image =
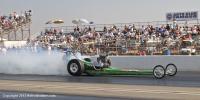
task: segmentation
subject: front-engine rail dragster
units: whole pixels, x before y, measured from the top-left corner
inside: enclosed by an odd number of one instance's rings
[[[93,61],[88,57],[81,56],[79,52],[74,52],[70,50],[66,51],[67,65],[67,71],[68,71],[70,75],[75,76],[85,75],[96,76],[102,75],[123,76],[140,76],[151,75],[158,79],[160,79],[166,76],[175,76],[177,72],[177,67],[173,64],[171,63],[164,67],[161,65],[157,65],[151,69],[138,70],[134,69],[122,69],[115,67],[111,65],[111,61],[112,60],[108,59],[108,55],[99,55],[99,57],[97,57],[97,61]]]

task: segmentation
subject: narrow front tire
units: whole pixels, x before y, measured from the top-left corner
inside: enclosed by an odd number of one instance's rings
[[[166,74],[167,75],[171,76],[175,76],[177,72],[177,68],[175,64],[173,64],[171,63],[167,65],[165,70]]]
[[[153,74],[155,78],[160,79],[164,77],[165,75],[165,69],[162,65],[159,65],[155,66],[153,70]]]

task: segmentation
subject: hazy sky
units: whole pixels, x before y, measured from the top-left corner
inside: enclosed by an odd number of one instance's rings
[[[32,31],[30,31],[34,33],[42,31],[42,27],[45,27],[45,21],[46,23],[49,19],[58,18],[63,19],[65,22],[64,26],[65,25],[72,25],[72,20],[78,18],[84,18],[93,21],[97,24],[110,23],[122,23],[135,22],[154,21],[165,20],[165,16],[167,12],[193,11],[199,11],[200,9],[200,0],[0,0],[0,15],[8,15],[8,14],[13,12],[14,11],[19,12],[31,9],[32,11],[32,17],[33,21],[32,26]]]

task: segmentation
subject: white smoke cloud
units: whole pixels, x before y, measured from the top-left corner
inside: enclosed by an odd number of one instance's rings
[[[66,75],[67,73],[66,64],[65,64],[63,59],[62,58],[64,54],[65,53],[57,52],[52,52],[50,55],[47,51],[45,52],[38,53],[28,52],[21,52],[16,53],[16,51],[10,52],[9,50],[6,55],[2,54],[0,56],[0,73],[9,74],[30,74],[47,75]]]

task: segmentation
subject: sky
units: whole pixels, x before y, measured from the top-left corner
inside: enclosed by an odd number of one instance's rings
[[[167,12],[174,12],[195,11],[199,11],[200,9],[200,0],[0,0],[0,15],[8,15],[11,13],[15,11],[19,13],[23,12],[27,10],[32,10],[32,21],[31,30],[32,34],[41,32],[45,26],[45,22],[55,18],[62,19],[65,23],[61,26],[68,25],[73,25],[72,22],[73,19],[82,18],[84,18],[97,24],[102,24],[125,23],[137,22],[154,21],[163,21],[167,18],[165,16]]]

